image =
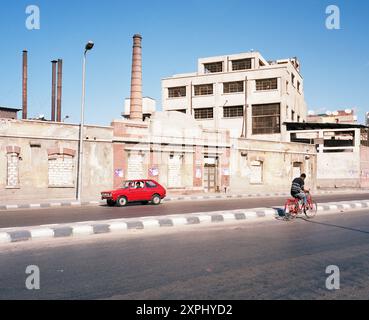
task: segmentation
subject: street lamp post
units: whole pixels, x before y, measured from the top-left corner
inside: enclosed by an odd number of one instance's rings
[[[86,44],[83,57],[83,61],[82,84],[82,90],[81,113],[81,117],[79,141],[79,146],[78,169],[78,174],[77,193],[77,197],[76,197],[78,201],[81,201],[82,183],[82,174],[83,152],[83,141],[84,121],[84,117],[85,95],[85,84],[86,62],[86,58],[87,52],[93,48],[94,44],[91,40]]]

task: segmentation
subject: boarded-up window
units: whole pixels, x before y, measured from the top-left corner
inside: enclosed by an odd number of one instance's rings
[[[50,187],[74,187],[74,174],[73,176],[74,168],[74,160],[72,156],[68,155],[57,154],[49,157],[48,164],[48,179]]]
[[[292,177],[293,179],[301,176],[301,169],[302,163],[300,162],[294,162],[293,164]]]
[[[263,175],[263,162],[261,161],[253,161],[251,162],[250,175],[250,183],[255,184],[260,184],[264,181],[262,181]]]
[[[168,187],[173,188],[177,188],[182,187],[182,176],[181,172],[182,168],[182,158],[184,158],[180,155],[170,155],[168,161]]]
[[[129,154],[128,159],[127,175],[126,179],[129,180],[142,179],[146,178],[146,175],[144,175],[144,156],[140,154],[136,154],[132,153],[133,154]]]
[[[19,157],[17,153],[8,153],[7,156],[7,187],[13,187],[15,188],[19,186]]]
[[[271,134],[280,133],[280,104],[270,104],[252,105],[252,134]]]

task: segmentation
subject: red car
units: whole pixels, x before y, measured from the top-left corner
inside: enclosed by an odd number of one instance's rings
[[[160,184],[153,180],[144,180],[133,180],[125,181],[122,188],[116,190],[106,191],[101,192],[101,198],[107,200],[107,204],[110,206],[118,205],[119,206],[125,206],[129,202],[141,202],[142,204],[146,204],[150,202],[155,205],[159,205],[161,201],[166,195],[166,190]]]

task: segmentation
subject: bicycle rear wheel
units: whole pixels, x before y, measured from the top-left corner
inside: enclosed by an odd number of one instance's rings
[[[314,218],[316,215],[318,206],[316,202],[312,202],[308,204],[305,209],[305,216],[309,219]]]
[[[285,220],[291,220],[297,217],[296,211],[296,205],[290,203],[285,205],[284,216]]]

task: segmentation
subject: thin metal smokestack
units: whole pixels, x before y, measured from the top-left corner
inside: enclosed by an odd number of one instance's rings
[[[52,86],[51,105],[51,121],[55,121],[55,117],[56,97],[56,66],[57,62],[58,61],[55,60],[51,61],[52,65]]]
[[[23,61],[22,84],[22,119],[27,119],[27,91],[28,71],[28,54],[27,50],[24,50],[23,53]]]
[[[58,63],[57,80],[57,109],[56,120],[57,122],[61,122],[61,116],[62,98],[62,67],[63,61],[62,59],[58,59]]]
[[[133,37],[133,51],[132,60],[131,83],[130,108],[130,119],[138,121],[143,121],[142,100],[142,45],[141,47],[142,36],[136,33]]]

